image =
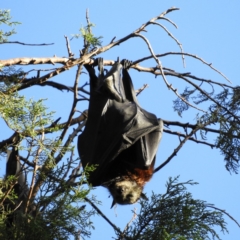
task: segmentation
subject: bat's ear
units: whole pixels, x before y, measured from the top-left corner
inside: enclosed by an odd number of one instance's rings
[[[143,200],[148,200],[147,196],[143,193],[141,193],[140,198],[145,199]]]
[[[115,206],[116,202],[113,198],[112,206],[111,204],[111,209]]]

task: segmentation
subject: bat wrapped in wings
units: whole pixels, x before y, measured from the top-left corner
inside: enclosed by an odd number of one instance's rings
[[[11,228],[16,220],[16,213],[21,214],[21,211],[23,211],[24,205],[28,195],[29,190],[27,186],[25,172],[23,171],[23,167],[20,161],[18,150],[16,147],[12,147],[12,150],[8,150],[7,152],[8,154],[6,168],[6,179],[11,176],[16,176],[17,180],[13,188],[16,195],[16,198],[13,200],[9,200],[7,197],[5,202],[4,200],[4,207],[7,211],[11,210],[6,219],[5,220],[6,226],[7,228]],[[10,187],[11,187],[11,183],[3,192],[8,192]]]
[[[103,186],[107,188],[113,197],[113,202],[112,206],[117,203],[122,204],[130,204],[134,203],[141,197],[145,196],[142,192],[145,184],[152,178],[157,149],[162,136],[163,128],[163,122],[153,114],[146,111],[139,106],[128,70],[129,62],[124,59],[121,63],[117,61],[110,70],[110,71],[104,74],[102,59],[98,59],[99,77],[96,76],[93,65],[85,65],[90,77],[90,100],[86,125],[82,133],[78,138],[78,150],[83,166],[90,165],[96,165],[96,169],[89,174],[88,181],[94,186]]]

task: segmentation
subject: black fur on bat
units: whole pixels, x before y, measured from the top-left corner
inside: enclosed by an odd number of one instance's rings
[[[99,75],[97,78],[93,65],[85,65],[90,77],[90,99],[87,122],[82,134],[78,138],[78,150],[83,166],[90,165],[97,165],[96,169],[89,174],[88,181],[94,186],[102,186],[107,187],[113,198],[113,207],[116,203],[123,204],[131,204],[136,202],[140,197],[146,198],[142,192],[144,185],[152,178],[157,149],[162,136],[163,128],[163,122],[153,114],[146,111],[139,106],[133,86],[131,78],[127,70],[130,63],[124,59],[121,63],[117,61],[106,75],[103,70],[103,59],[97,59],[99,71]]]

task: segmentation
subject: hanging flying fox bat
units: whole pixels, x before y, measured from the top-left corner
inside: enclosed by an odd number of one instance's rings
[[[22,169],[22,166],[20,162],[18,150],[17,151],[16,147],[12,147],[12,150],[8,150],[7,162],[6,167],[6,178],[9,176],[16,176],[18,180],[17,181],[13,188],[15,193],[17,197],[14,202],[12,201],[6,201],[6,208],[9,210],[17,209],[17,211],[21,211],[22,205],[21,203],[25,201],[27,197],[28,189],[27,187],[25,174]],[[14,221],[15,216],[15,212],[9,214],[6,220],[6,225],[9,229],[12,225]]]
[[[156,153],[162,136],[163,128],[163,122],[153,114],[148,112],[140,107],[133,87],[131,78],[127,70],[130,63],[124,59],[121,63],[116,62],[108,73],[104,74],[102,59],[98,59],[99,77],[96,76],[93,65],[85,65],[90,77],[90,99],[87,122],[82,134],[78,138],[78,150],[83,166],[95,164],[97,168],[89,174],[88,181],[94,186],[102,186],[107,187],[113,198],[113,207],[116,203],[121,204],[131,204],[136,202],[140,197],[146,198],[142,192],[145,183],[149,181],[153,174]]]

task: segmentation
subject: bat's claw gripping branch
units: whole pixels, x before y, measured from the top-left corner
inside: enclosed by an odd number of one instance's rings
[[[122,65],[124,69],[129,69],[131,67],[132,63],[133,62],[126,59],[123,59],[121,62]]]

